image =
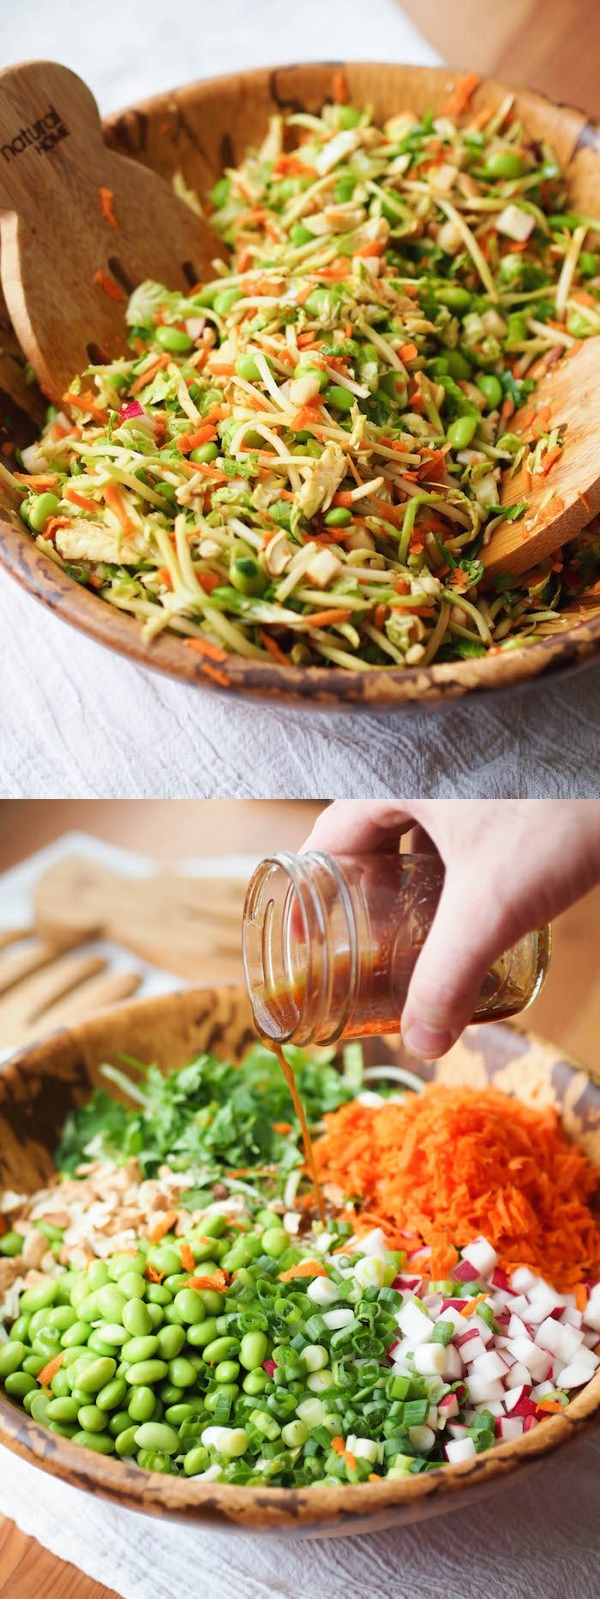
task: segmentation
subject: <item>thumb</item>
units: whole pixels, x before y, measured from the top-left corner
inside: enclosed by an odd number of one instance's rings
[[[416,964],[410,984],[402,1018],[402,1036],[407,1048],[415,1055],[430,1059],[445,1054],[472,1018],[484,977],[491,963],[529,928],[515,925],[515,905],[503,905],[499,883],[491,895],[489,879],[485,884],[485,894],[472,872],[465,874],[464,864],[447,867],[442,895],[430,930]]]

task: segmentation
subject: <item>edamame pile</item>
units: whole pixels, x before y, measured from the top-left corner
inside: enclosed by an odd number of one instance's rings
[[[515,115],[511,95],[492,114],[473,113],[467,92],[436,116],[401,112],[378,128],[369,112],[344,103],[273,118],[262,147],[217,181],[205,210],[231,253],[212,279],[181,295],[149,281],[136,289],[127,307],[129,353],[76,379],[36,445],[22,453],[27,475],[2,472],[22,497],[21,515],[43,550],[113,605],[137,618],[148,641],[168,627],[201,655],[204,670],[221,681],[225,656],[348,669],[419,666],[519,648],[560,627],[560,603],[595,580],[599,568],[600,542],[595,532],[526,577],[482,590],[481,547],[508,514],[529,526],[527,500],[499,509],[499,475],[521,465],[547,481],[546,502],[553,501],[552,469],[564,445],[546,405],[528,402],[536,380],[578,341],[600,333],[600,280],[594,219],[570,210],[554,151],[530,137]],[[517,434],[512,417],[525,403],[530,409]]]

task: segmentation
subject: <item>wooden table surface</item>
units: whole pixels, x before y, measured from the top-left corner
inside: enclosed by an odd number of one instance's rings
[[[297,849],[321,805],[295,801],[105,802],[0,801],[0,872],[72,828],[83,829],[119,845],[147,853],[161,859],[242,852],[266,853],[280,848]],[[595,889],[554,924],[554,957],[545,990],[528,1013],[527,1023],[585,1062],[598,1063],[598,1038],[600,1034],[600,978],[597,955],[600,920],[600,889]],[[24,1536],[13,1523],[0,1516],[0,1596],[4,1599],[117,1599],[111,1591],[84,1576],[72,1566],[56,1559],[32,1539]]]

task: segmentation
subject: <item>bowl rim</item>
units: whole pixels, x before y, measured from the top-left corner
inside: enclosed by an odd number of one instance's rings
[[[332,1486],[317,1483],[306,1488],[250,1487],[196,1481],[149,1472],[126,1472],[127,1462],[97,1455],[57,1435],[52,1451],[48,1450],[48,1432],[0,1391],[0,1441],[31,1464],[36,1464],[73,1485],[98,1493],[127,1507],[179,1519],[199,1519],[248,1531],[341,1529],[360,1514],[374,1518],[378,1513],[407,1510],[429,1500],[434,1506],[431,1515],[450,1508],[464,1485],[484,1492],[486,1485],[511,1476],[522,1467],[531,1467],[575,1439],[595,1423],[600,1413],[600,1367],[593,1378],[577,1393],[563,1413],[550,1416],[543,1425],[462,1463],[445,1465],[435,1472],[393,1481]],[[0,1080],[34,1071],[55,1054],[84,1047],[90,1028],[93,1043],[94,1024],[119,1015],[125,1029],[145,1008],[166,1016],[177,1006],[182,1016],[211,998],[211,1005],[246,994],[243,984],[230,983],[137,999],[96,1014],[72,1028],[64,1028],[18,1052],[0,1065]],[[560,1061],[600,1087],[600,1070],[581,1065],[559,1046],[521,1026],[501,1022],[490,1024],[503,1033],[516,1032],[549,1062]]]
[[[426,706],[474,693],[493,692],[543,676],[554,676],[588,664],[600,655],[600,612],[522,649],[451,663],[440,663],[422,668],[372,668],[348,673],[339,668],[283,666],[274,661],[252,661],[240,656],[228,656],[217,671],[173,634],[164,633],[145,644],[136,619],[118,611],[79,584],[38,548],[29,535],[0,510],[0,563],[29,594],[83,633],[133,662],[210,690],[328,709],[359,705],[367,709],[403,709],[415,703]],[[195,81],[138,101],[104,119],[103,128],[114,148],[119,142],[119,128],[133,118],[142,118],[182,102],[211,97],[235,83],[251,89],[288,72],[384,67],[386,71],[424,75],[449,87],[461,73],[457,69],[364,61],[308,62],[251,68]],[[481,76],[477,91],[491,89],[523,95],[530,106],[549,105],[564,117],[575,117],[579,126],[567,166],[582,145],[600,155],[600,123],[586,113],[543,94],[513,86],[491,76]]]

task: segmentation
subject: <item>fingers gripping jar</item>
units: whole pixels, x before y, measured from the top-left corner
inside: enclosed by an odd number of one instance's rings
[[[444,867],[438,856],[399,854],[341,857],[312,852],[301,855],[282,853],[261,861],[250,882],[244,910],[243,949],[245,973],[257,1028],[263,1036],[278,1043],[325,1044],[344,1038],[398,1032],[411,976],[430,928],[443,887]],[[471,1021],[507,1018],[521,1012],[539,993],[547,972],[550,953],[550,927],[529,932],[492,964],[484,979]]]

